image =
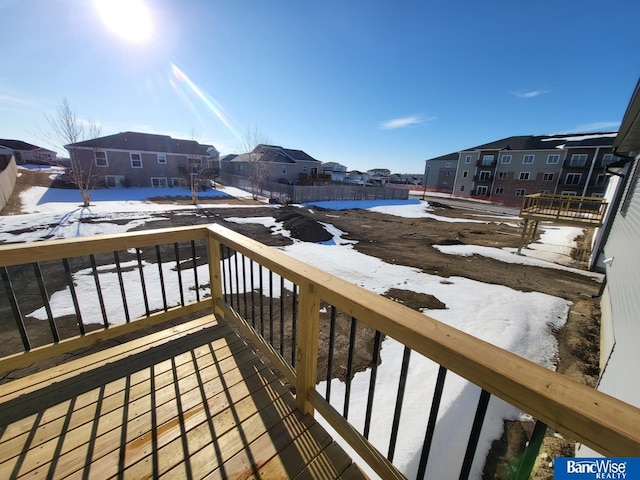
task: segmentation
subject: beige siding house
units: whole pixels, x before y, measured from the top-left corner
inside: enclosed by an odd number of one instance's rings
[[[195,168],[217,168],[220,153],[211,145],[204,145],[192,140],[174,139],[170,136],[131,132],[124,132],[64,146],[74,160],[80,162],[84,169],[94,174],[98,186],[113,188],[122,187],[162,187],[187,185],[181,167],[187,167],[191,172]]]

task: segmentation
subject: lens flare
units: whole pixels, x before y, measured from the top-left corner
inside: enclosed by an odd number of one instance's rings
[[[228,129],[239,141],[241,136],[232,125],[228,117],[218,103],[203,92],[181,69],[174,64],[172,64],[172,72],[173,76],[180,84],[185,86],[202,101],[209,111],[215,115]],[[176,91],[189,105],[194,111],[196,110],[193,104],[190,100],[179,88],[174,81],[170,81],[171,84]]]

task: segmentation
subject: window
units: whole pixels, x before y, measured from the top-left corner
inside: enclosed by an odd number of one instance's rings
[[[519,176],[519,180],[525,180],[525,181],[530,179],[530,172],[520,172]]]
[[[573,173],[568,173],[566,176],[565,180],[565,184],[568,185],[576,185],[580,183],[582,175],[581,174]]]
[[[463,184],[460,188],[460,190],[461,192],[465,190],[465,186]]]
[[[236,170],[237,172],[241,172],[242,170],[242,165],[243,164],[240,163],[236,164]]]
[[[469,177],[468,176],[468,171],[463,171],[462,177],[465,178]]]
[[[575,191],[563,191],[562,190],[561,195],[566,196],[573,196],[577,195],[577,192]]]
[[[285,166],[283,166],[282,170],[282,174],[285,175],[287,174],[287,167]]]
[[[598,174],[595,180],[594,186],[601,186],[605,184],[606,176],[605,174]]]
[[[136,153],[132,153],[130,154],[131,162],[131,167],[134,168],[143,168],[141,154]]]
[[[312,167],[310,170],[311,174],[313,175],[318,173],[318,168],[316,167]]]
[[[484,155],[482,158],[482,165],[485,166],[489,166],[493,164],[494,160],[494,155]]]
[[[573,154],[570,161],[570,166],[575,167],[582,167],[586,166],[587,154]]]
[[[488,187],[486,186],[478,186],[476,190],[476,195],[482,195],[486,196],[488,192]]]
[[[165,154],[158,154],[157,158],[158,164],[167,164],[167,159]]]
[[[517,197],[523,197],[525,195],[526,191],[525,189],[519,188],[517,190],[516,188],[515,195]]]
[[[511,164],[512,159],[512,155],[502,155],[501,159],[501,163],[504,164]]]
[[[108,167],[108,163],[107,156],[105,151],[95,151],[95,165],[98,167]]]
[[[546,163],[549,164],[557,164],[559,163],[560,155],[558,154],[552,154],[548,155]]]
[[[616,161],[620,158],[612,154],[605,154],[602,159],[601,162],[601,166],[605,167],[612,163],[616,162]]]
[[[551,192],[548,190],[540,190],[539,193],[542,194],[548,194]]]
[[[163,187],[167,187],[167,178],[165,177],[151,177],[151,186],[155,188]]]
[[[450,162],[446,162],[445,164],[445,168],[450,168],[452,167],[452,163]]]
[[[120,175],[105,175],[105,182],[107,187],[110,188],[119,188],[124,187],[125,181],[125,177]]]
[[[190,170],[197,169],[201,168],[202,164],[202,159],[200,158],[188,158],[187,161],[188,166]]]
[[[508,175],[507,172],[499,172],[498,175],[498,179],[503,180],[507,179]]]
[[[522,163],[525,164],[532,164],[534,163],[535,155],[529,154],[525,155],[524,155]]]
[[[504,188],[502,187],[496,187],[495,190],[495,195],[503,195],[504,191]]]
[[[547,181],[553,181],[554,175],[553,173],[544,173],[543,176],[543,181],[549,182]]]
[[[491,172],[492,171],[481,171],[479,176],[479,180],[482,181],[486,181],[490,180]]]
[[[171,186],[174,187],[186,187],[186,181],[184,178],[180,177],[173,177],[171,180]]]
[[[468,164],[471,162],[471,155],[466,155],[465,158],[465,163]]]

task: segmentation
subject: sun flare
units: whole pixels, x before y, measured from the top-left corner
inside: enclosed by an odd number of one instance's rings
[[[150,39],[152,32],[152,25],[150,13],[143,0],[96,0],[95,2],[97,9],[108,28],[114,33],[130,42],[141,43]]]

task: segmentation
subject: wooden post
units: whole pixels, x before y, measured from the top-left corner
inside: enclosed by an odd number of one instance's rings
[[[212,307],[214,315],[224,318],[224,312],[218,305],[218,301],[223,298],[222,281],[221,248],[221,243],[209,232],[207,243],[208,251],[211,295],[212,301]]]
[[[529,221],[528,219],[525,219],[522,232],[520,243],[520,244],[517,252],[520,256],[522,248],[525,246],[527,229],[528,229]]]
[[[313,415],[314,409],[309,400],[308,391],[315,389],[317,374],[318,344],[319,328],[320,298],[312,282],[305,282],[300,285],[299,310],[298,321],[299,321],[297,346],[296,354],[297,358],[296,367],[296,407],[304,414]]]

